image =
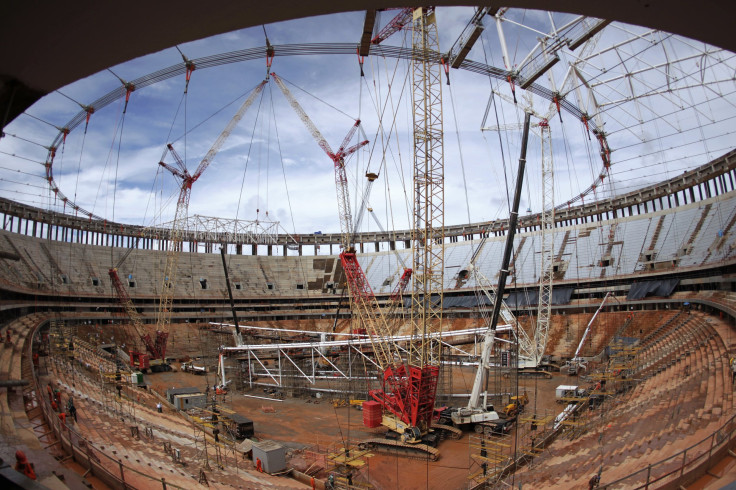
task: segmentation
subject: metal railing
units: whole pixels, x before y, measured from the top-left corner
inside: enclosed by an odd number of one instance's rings
[[[735,414],[717,430],[697,443],[677,453],[627,476],[609,483],[601,483],[600,488],[611,489],[615,488],[638,489],[659,488],[679,488],[698,479],[727,455],[729,450],[734,444],[736,437],[736,414]]]
[[[36,399],[40,405],[45,421],[56,438],[56,442],[47,444],[45,448],[60,444],[64,451],[78,464],[86,469],[85,477],[89,473],[110,487],[116,489],[143,488],[156,488],[160,485],[163,490],[170,488],[185,490],[185,488],[166,481],[164,477],[158,478],[141,472],[124,464],[121,459],[116,459],[91,443],[76,431],[71,428],[70,424],[64,423],[53,409],[39,386],[36,369],[31,363],[32,379],[32,384],[36,393]],[[32,342],[28,342],[24,355],[31,357]],[[145,436],[153,441],[153,433],[151,432]]]

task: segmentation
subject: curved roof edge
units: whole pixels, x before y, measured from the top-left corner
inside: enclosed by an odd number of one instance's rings
[[[237,0],[221,0],[214,9],[210,4],[196,0],[162,0],[155,2],[127,2],[123,8],[116,4],[94,0],[79,0],[71,4],[64,2],[11,2],[4,6],[0,24],[0,128],[11,121],[42,96],[70,83],[122,62],[183,43],[247,27],[304,17],[341,12],[369,10],[397,6],[394,2],[369,0],[319,0],[308,2],[289,0],[244,3]],[[504,6],[577,13],[594,17],[650,27],[695,39],[736,52],[736,38],[732,34],[732,20],[736,11],[736,2],[702,2],[697,5],[681,0],[620,0],[616,2],[595,2],[580,0],[508,0]],[[435,4],[445,6],[488,3],[456,0],[444,0]],[[361,33],[356,31],[356,44]]]

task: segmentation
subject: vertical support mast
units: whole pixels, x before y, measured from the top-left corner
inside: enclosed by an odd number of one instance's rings
[[[504,294],[509,271],[509,266],[513,249],[514,241],[518,220],[518,213],[526,165],[526,156],[531,114],[527,112],[524,121],[518,171],[516,180],[514,196],[509,215],[509,223],[499,276],[498,287],[493,299],[493,309],[489,317],[488,329],[485,334],[479,364],[467,408],[471,410],[477,410],[481,408],[480,399],[485,373],[489,366],[489,359],[494,343],[499,316],[504,308],[508,309],[502,299]]]
[[[554,172],[550,128],[546,121],[540,122],[541,138],[542,194],[543,198],[541,216],[541,268],[539,288],[539,307],[534,341],[535,347],[535,365],[539,364],[545,351],[548,335],[551,311],[551,302],[553,275],[554,249],[554,218],[555,214],[554,197]]]
[[[431,6],[414,9],[412,43],[413,54],[412,71],[414,138],[414,221],[412,230],[414,285],[412,296],[412,322],[414,333],[421,341],[412,344],[409,364],[420,367],[430,365],[439,366],[440,350],[439,343],[430,343],[427,339],[429,332],[441,330],[444,265],[444,169],[441,67],[431,55],[439,52],[439,42],[434,10]]]

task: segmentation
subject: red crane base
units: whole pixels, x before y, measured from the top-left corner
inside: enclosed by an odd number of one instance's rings
[[[403,364],[396,367],[390,367],[384,371],[383,382],[383,390],[372,390],[370,394],[376,401],[380,402],[384,410],[393,414],[406,424],[417,427],[424,432],[431,427],[436,395],[437,383],[439,375],[439,366],[427,366],[421,367],[409,366],[408,373],[406,368]]]

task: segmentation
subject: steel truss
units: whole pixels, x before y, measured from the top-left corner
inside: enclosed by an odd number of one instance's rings
[[[205,216],[195,214],[182,219],[182,228],[187,231],[187,237],[197,241],[212,243],[249,244],[253,243],[266,244],[277,244],[279,234],[290,236],[288,232],[280,226],[280,222],[266,219],[253,220],[230,219]],[[162,229],[171,229],[174,221],[163,223],[155,231]],[[292,237],[293,243],[298,242]]]
[[[342,353],[349,352],[352,358],[375,368],[376,372],[380,372],[380,367],[372,350],[373,345],[371,339],[359,334],[330,334],[330,336],[348,336],[347,340],[341,340],[306,342],[284,342],[265,344],[251,344],[232,347],[222,347],[223,354],[231,357],[236,354],[246,354],[248,364],[260,367],[275,387],[284,387],[285,371],[287,367],[296,371],[295,376],[305,379],[313,387],[319,379],[339,379],[347,380],[352,378],[352,372],[340,368],[334,361],[334,351],[338,350]],[[477,344],[479,339],[485,334],[487,327],[432,333],[428,339],[440,346],[451,349],[469,357],[475,357],[474,353],[468,352],[453,345],[450,341]],[[391,337],[391,342],[398,346],[399,351],[407,355],[407,347],[415,338],[411,335]],[[255,329],[318,335],[320,332],[275,329],[245,326],[244,329]],[[512,325],[507,324],[497,327],[497,333],[513,333]],[[248,384],[251,388],[257,384],[253,378],[253,370],[249,369]],[[276,370],[270,369],[265,359],[275,359]],[[299,361],[305,359],[311,368],[304,369],[304,364],[300,365]],[[212,325],[234,327],[232,324],[212,323]],[[317,367],[321,362],[325,369]]]

